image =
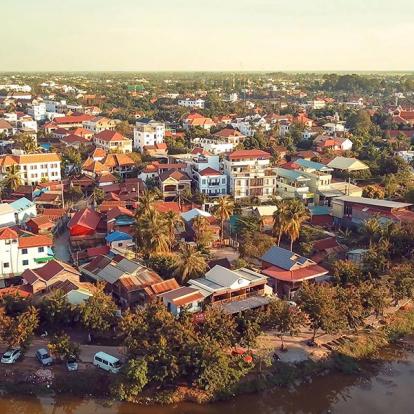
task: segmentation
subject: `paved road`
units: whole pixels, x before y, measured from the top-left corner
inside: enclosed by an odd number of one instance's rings
[[[112,346],[90,345],[80,345],[80,352],[79,361],[87,363],[93,363],[93,357],[97,352],[102,351],[114,356],[122,360],[126,359],[125,358],[125,351],[123,347],[119,346]],[[34,358],[36,350],[40,348],[47,348],[48,340],[45,338],[37,338],[33,340],[25,354],[25,357]],[[4,353],[7,348],[6,344],[0,344],[0,352]]]

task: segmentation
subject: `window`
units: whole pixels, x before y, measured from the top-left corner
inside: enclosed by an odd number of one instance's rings
[[[7,262],[6,262],[4,263],[3,264],[3,268],[9,268],[10,266],[11,265]]]
[[[11,243],[11,241],[9,240],[5,240],[5,244],[8,245],[12,244]]]
[[[27,266],[29,264],[29,260],[26,259],[22,261],[22,265],[25,266]]]
[[[24,255],[28,253],[28,252],[27,248],[23,248],[25,249],[22,249],[22,254],[24,254]]]
[[[44,252],[44,247],[39,247],[38,250],[39,254],[40,253]]]

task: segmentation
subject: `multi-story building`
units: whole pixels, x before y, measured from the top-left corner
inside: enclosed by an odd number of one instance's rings
[[[280,168],[276,168],[276,193],[283,198],[297,198],[308,202],[312,200],[313,194],[309,192],[309,185],[310,179],[302,174],[298,171],[288,169]]]
[[[113,120],[105,117],[99,116],[95,116],[97,117],[92,117],[92,119],[84,121],[83,123],[83,127],[89,130],[94,132],[96,134],[106,130],[114,131],[116,126],[116,122]]]
[[[5,155],[0,155],[0,179],[5,178],[14,165],[19,172],[19,174],[23,185],[35,185],[43,181],[61,181],[61,159],[57,153],[39,153],[41,154]]]
[[[134,146],[138,151],[143,152],[145,146],[153,146],[164,142],[165,130],[165,124],[157,121],[145,118],[140,118],[136,123],[134,130]]]
[[[194,108],[204,109],[205,105],[205,101],[202,99],[193,99],[188,98],[184,99],[179,99],[178,101],[178,105],[181,106],[185,107]]]
[[[132,140],[115,131],[111,130],[104,130],[94,135],[93,140],[97,148],[101,148],[108,152],[116,152],[127,153],[132,152]]]
[[[51,248],[53,241],[51,237],[44,235],[36,235],[26,232],[19,233],[10,227],[0,228],[0,285],[4,285],[4,279],[6,279],[18,276],[27,269],[35,269],[43,266],[44,263],[53,259],[53,252]]]
[[[42,121],[46,119],[46,105],[43,101],[39,103],[30,105],[27,111],[28,115],[29,115],[36,121]]]
[[[223,173],[208,166],[207,168],[194,172],[193,178],[198,191],[211,197],[219,196],[227,194],[227,176]]]
[[[264,151],[255,149],[253,150],[237,150],[229,154],[224,160],[224,171],[228,178],[230,192],[235,199],[250,197],[257,197],[260,199],[267,199],[275,194],[276,182],[276,174],[275,169],[271,166],[270,161],[271,155]]]

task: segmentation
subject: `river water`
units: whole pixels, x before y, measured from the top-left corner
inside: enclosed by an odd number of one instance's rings
[[[388,348],[380,353],[377,362],[366,364],[363,376],[335,374],[314,378],[311,384],[304,384],[293,390],[277,389],[259,394],[242,396],[230,401],[202,406],[191,404],[180,404],[176,406],[160,407],[143,407],[130,404],[119,403],[108,406],[97,400],[76,398],[72,396],[44,397],[0,396],[0,414],[164,414],[285,414],[289,413],[311,414],[316,413],[363,414],[404,414],[414,413],[414,350],[400,345]],[[414,346],[414,336],[404,340]]]

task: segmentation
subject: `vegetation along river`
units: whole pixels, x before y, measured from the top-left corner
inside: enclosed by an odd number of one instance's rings
[[[334,374],[313,378],[312,382],[300,385],[294,388],[280,388],[258,394],[244,395],[228,401],[206,405],[185,404],[163,407],[146,407],[123,403],[114,403],[110,405],[95,399],[77,398],[73,396],[42,396],[0,395],[0,414],[176,414],[236,414],[333,413],[366,413],[385,414],[414,413],[414,335],[400,343],[382,350],[375,361],[365,363],[361,374],[356,375]]]

